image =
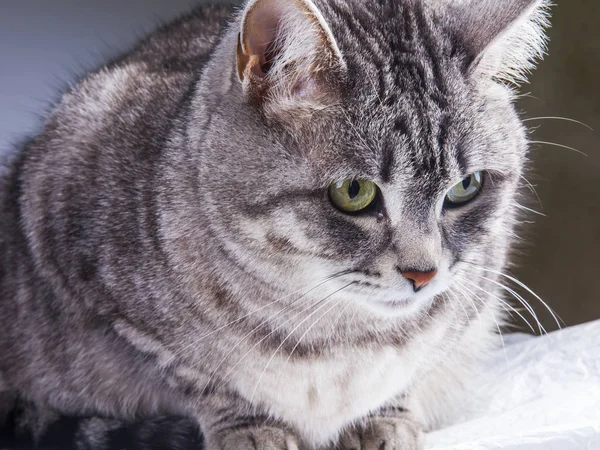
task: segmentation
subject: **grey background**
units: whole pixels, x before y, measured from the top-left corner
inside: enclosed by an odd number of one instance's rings
[[[2,0],[0,7],[0,153],[9,152],[13,143],[37,129],[41,115],[57,97],[60,90],[75,80],[77,75],[130,46],[159,22],[170,19],[198,2],[193,0],[85,0]],[[599,188],[600,182],[600,152],[598,148],[598,133],[573,123],[555,120],[528,121],[529,126],[540,126],[533,135],[535,140],[551,142],[576,148],[590,155],[584,157],[573,151],[551,145],[535,145],[532,155],[534,171],[528,177],[540,197],[541,205],[534,201],[530,206],[545,213],[547,217],[531,216],[532,224],[524,224],[520,233],[523,239],[513,272],[551,305],[568,325],[600,318],[600,214]],[[600,131],[600,2],[589,0],[558,0],[554,13],[550,54],[532,78],[532,84],[522,90],[529,95],[522,98],[520,106],[527,117],[560,116],[579,120]],[[549,330],[556,327],[543,308],[531,295],[526,295]]]

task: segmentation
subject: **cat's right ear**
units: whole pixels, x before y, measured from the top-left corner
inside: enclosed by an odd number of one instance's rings
[[[330,28],[321,13],[311,0],[251,0],[247,5],[242,16],[237,53],[237,65],[239,78],[242,84],[244,93],[249,100],[260,105],[268,115],[285,120],[311,114],[316,110],[322,110],[335,102],[335,91],[332,87],[345,70],[344,60]]]
[[[451,31],[464,48],[468,57],[468,71],[472,76],[492,77],[518,84],[525,81],[528,73],[534,66],[536,61],[542,57],[545,51],[547,38],[544,30],[549,26],[548,20],[550,0],[427,0],[437,9],[442,10]]]

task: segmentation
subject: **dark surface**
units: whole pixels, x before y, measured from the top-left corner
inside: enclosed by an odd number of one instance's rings
[[[554,309],[568,326],[600,318],[600,189],[600,149],[598,143],[600,126],[600,1],[574,0],[558,0],[553,12],[549,55],[531,78],[531,86],[524,86],[523,93],[531,92],[531,96],[523,98],[521,105],[526,117],[557,116],[579,120],[592,127],[594,131],[578,124],[561,120],[528,121],[527,126],[538,126],[531,139],[567,145],[586,153],[587,157],[572,150],[550,145],[534,145],[532,153],[534,171],[527,177],[539,194],[541,204],[535,200],[527,205],[544,213],[547,217],[529,214],[527,219],[535,221],[535,225],[524,225],[522,235],[527,242],[521,248],[524,252],[517,260],[518,266],[512,271]],[[550,315],[533,295],[526,295],[548,330],[557,327]]]
[[[152,420],[139,422],[118,428],[106,435],[105,445],[97,448],[112,450],[200,450],[204,449],[202,436],[198,427],[193,421],[182,418],[158,418]],[[14,424],[22,423],[21,411],[18,407],[10,413],[8,420],[4,424],[0,423],[0,450],[77,450],[75,443],[77,439],[79,427],[86,419],[80,419],[64,417],[53,423],[39,439],[37,447],[26,430],[18,431]]]

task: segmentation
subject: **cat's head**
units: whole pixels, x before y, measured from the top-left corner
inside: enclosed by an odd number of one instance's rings
[[[201,176],[208,214],[230,255],[266,284],[280,284],[290,290],[309,289],[329,276],[340,275],[328,286],[343,289],[343,296],[377,314],[395,316],[419,309],[458,280],[477,284],[481,266],[496,270],[503,264],[516,208],[515,196],[526,158],[527,136],[513,105],[514,94],[510,83],[519,83],[543,51],[547,6],[544,0],[478,0],[458,1],[380,0],[251,0],[207,69],[204,93],[210,100],[198,101],[198,109],[209,110],[208,132],[199,134]]]

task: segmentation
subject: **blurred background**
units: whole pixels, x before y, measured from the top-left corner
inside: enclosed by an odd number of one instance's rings
[[[600,129],[600,2],[584,0],[556,0],[553,15],[549,55],[531,78],[531,84],[524,86],[520,107],[529,127],[534,128],[532,140],[541,142],[532,148],[532,170],[527,177],[538,193],[527,206],[546,215],[529,214],[520,231],[522,240],[512,273],[526,284],[551,306],[568,326],[600,318],[600,183],[600,150],[597,145]],[[38,128],[41,116],[62,90],[88,69],[126,49],[156,25],[176,16],[199,2],[192,0],[2,0],[0,7],[0,153],[10,152],[13,144]],[[557,327],[547,311],[532,295],[521,291],[534,307],[545,327],[550,331]],[[544,119],[557,116],[564,119]]]
[[[528,205],[546,216],[529,215],[528,219],[536,223],[524,224],[521,234],[525,241],[513,272],[551,306],[568,326],[600,318],[600,61],[600,2],[583,0],[555,0],[550,37],[549,54],[530,79],[531,84],[522,88],[525,95],[519,105],[525,117],[559,117],[580,121],[588,126],[557,119],[528,120],[527,125],[535,128],[531,139],[549,144],[535,144],[532,148],[532,169],[527,178],[535,187],[540,200],[535,199]],[[545,325],[550,329],[557,328],[547,311],[529,295],[529,299]],[[558,145],[567,146],[587,154],[583,155]]]

